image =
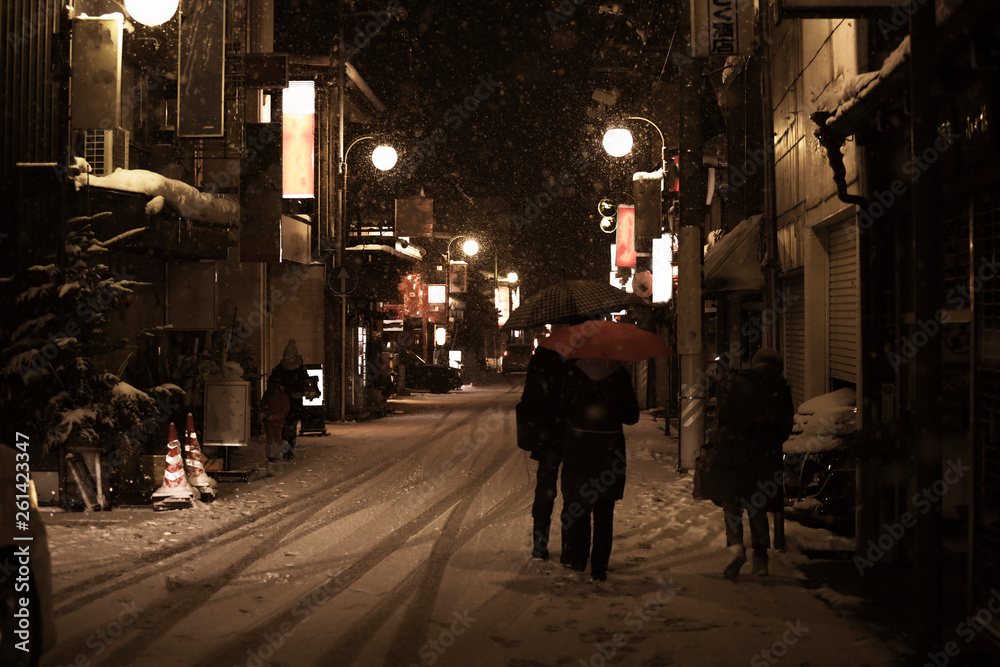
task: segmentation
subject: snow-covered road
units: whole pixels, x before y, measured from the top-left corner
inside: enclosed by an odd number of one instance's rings
[[[328,437],[300,438],[296,463],[278,465],[272,475],[248,483],[222,483],[217,502],[192,509],[157,513],[144,508],[85,515],[49,514],[47,520],[53,559],[59,643],[42,665],[383,665],[772,665],[840,665],[848,653],[852,665],[901,665],[902,643],[885,637],[853,617],[857,601],[807,586],[796,566],[806,559],[795,552],[774,554],[769,578],[751,577],[749,567],[735,584],[720,575],[727,558],[719,509],[691,498],[691,477],[676,473],[676,445],[648,413],[626,432],[630,461],[625,499],[616,507],[615,540],[607,583],[528,557],[534,463],[514,445],[514,409],[521,387],[468,388],[444,396],[417,394],[395,404],[404,413],[365,423],[330,424]],[[833,540],[828,534],[788,523],[789,544]]]

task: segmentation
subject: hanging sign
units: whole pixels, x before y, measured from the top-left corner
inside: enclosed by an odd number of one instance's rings
[[[753,50],[753,21],[754,3],[749,0],[691,0],[691,33],[692,37],[691,52],[692,57],[751,55]]]
[[[636,255],[634,239],[635,207],[621,204],[618,208],[618,221],[616,243],[617,249],[615,263],[617,267],[636,267]]]

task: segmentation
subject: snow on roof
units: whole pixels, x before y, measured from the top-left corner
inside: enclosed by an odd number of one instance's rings
[[[210,193],[202,192],[187,184],[151,171],[116,169],[110,176],[95,176],[89,173],[81,173],[74,178],[77,189],[81,187],[100,187],[144,194],[155,198],[146,209],[154,212],[163,205],[155,200],[160,197],[182,216],[194,220],[219,224],[234,225],[238,224],[240,216],[239,204],[229,199],[217,197]]]
[[[832,125],[849,110],[868,96],[907,62],[910,51],[910,39],[908,34],[900,44],[885,60],[879,72],[869,72],[856,75],[847,80],[836,104],[831,110],[831,114],[826,121],[826,125]]]
[[[785,453],[806,453],[830,450],[836,448],[841,442],[840,436],[855,430],[856,400],[856,391],[846,388],[815,397],[802,403],[796,413],[792,434],[784,444],[783,449]]]
[[[384,244],[371,244],[353,245],[346,248],[347,251],[375,251],[386,252],[395,256],[419,260],[424,256],[420,249],[411,244],[404,246],[397,241],[394,247]]]

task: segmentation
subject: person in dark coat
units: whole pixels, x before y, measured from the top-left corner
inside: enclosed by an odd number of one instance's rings
[[[623,424],[635,424],[639,417],[638,403],[629,375],[620,362],[594,359],[577,359],[566,363],[560,389],[559,414],[565,432],[562,451],[563,467],[561,488],[563,497],[562,524],[564,540],[564,560],[572,569],[583,572],[586,568],[589,553],[592,579],[600,581],[606,579],[613,538],[613,518],[615,502],[623,497],[626,477],[626,454]]]
[[[753,551],[753,572],[764,577],[767,573],[770,538],[767,513],[782,510],[782,445],[791,433],[794,411],[790,389],[782,374],[783,364],[780,354],[771,348],[761,348],[754,357],[751,367],[730,377],[728,390],[719,399],[718,420],[722,432],[712,466],[725,477],[724,491],[714,501],[724,509],[727,544],[733,557],[722,574],[734,580],[747,560],[743,538],[743,511],[747,511]]]
[[[319,396],[319,389],[315,380],[310,377],[304,366],[302,357],[298,353],[297,346],[294,339],[290,339],[284,350],[282,359],[273,369],[268,379],[268,384],[275,383],[289,396],[290,408],[287,414],[282,431],[282,438],[288,443],[290,448],[282,457],[286,462],[294,459],[294,450],[296,442],[297,426],[303,411],[303,397],[315,398]]]
[[[266,438],[266,455],[269,462],[275,462],[290,451],[289,446],[284,440],[283,435],[285,421],[290,409],[290,401],[287,395],[276,382],[269,381],[267,389],[261,397],[261,408]]]
[[[516,407],[516,412],[519,447],[531,451],[531,458],[537,461],[536,484],[532,507],[533,531],[533,541],[532,556],[544,560],[549,558],[548,545],[552,514],[558,487],[558,473],[562,458],[562,429],[556,415],[555,404],[565,359],[555,351],[539,346],[533,353],[528,366],[520,403]]]

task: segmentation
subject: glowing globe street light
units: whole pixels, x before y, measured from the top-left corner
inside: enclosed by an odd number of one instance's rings
[[[382,171],[387,171],[393,168],[397,161],[397,153],[393,147],[386,145],[380,145],[374,149],[372,156],[372,161],[375,167]]]
[[[124,4],[127,12],[135,20],[147,26],[158,26],[171,19],[177,11],[179,0],[125,0]]]
[[[612,128],[607,131],[603,138],[603,145],[606,151],[611,155],[615,157],[621,157],[628,154],[632,150],[633,144],[633,138],[631,133],[628,129],[620,128]]]

